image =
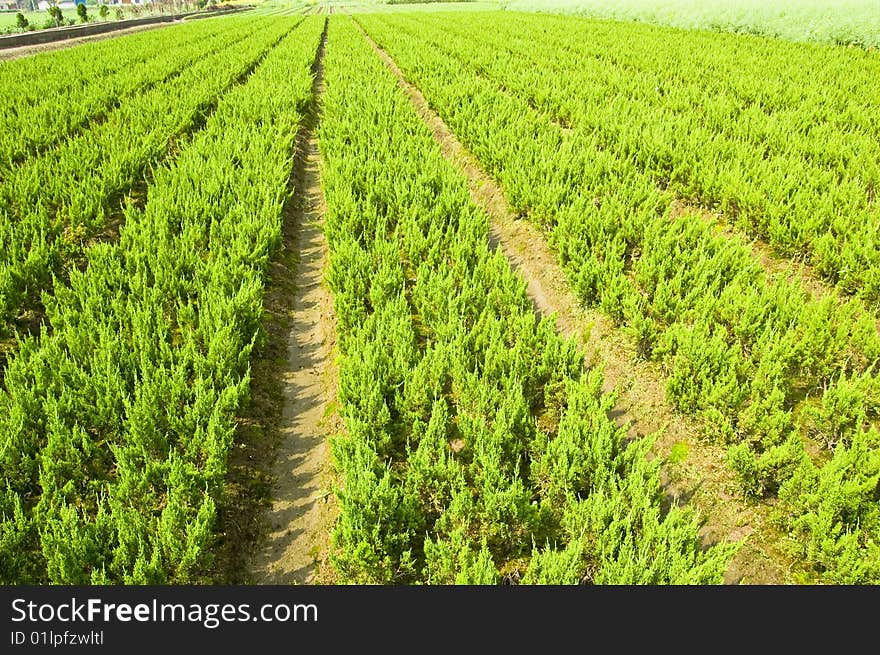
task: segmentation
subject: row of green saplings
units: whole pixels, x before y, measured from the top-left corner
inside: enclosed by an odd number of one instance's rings
[[[13,337],[17,329],[26,333],[31,326],[18,323],[18,317],[43,307],[42,294],[54,288],[56,278],[64,280],[76,261],[82,261],[88,244],[107,227],[118,197],[136,187],[147,166],[163,157],[171,139],[192,130],[203,118],[203,110],[237,77],[245,72],[289,26],[286,20],[267,25],[272,19],[263,19],[250,26],[239,22],[200,44],[195,38],[180,51],[166,50],[157,66],[173,65],[178,74],[170,75],[141,94],[131,94],[93,128],[72,136],[41,156],[30,158],[10,170],[0,186],[0,234],[7,240],[5,249],[0,248],[0,339]],[[84,170],[83,161],[91,162]],[[195,57],[200,52],[211,55]]]
[[[239,410],[247,398],[250,351],[258,337],[266,262],[280,240],[280,213],[297,123],[312,86],[309,70],[323,24],[307,23],[278,44],[248,79],[220,100],[215,112],[171,164],[157,169],[144,210],[131,210],[117,242],[99,244],[89,251],[89,268],[72,273],[69,286],[57,287],[49,310],[53,333],[25,341],[6,371],[6,393],[0,394],[0,430],[8,440],[0,452],[5,485],[0,490],[0,581],[23,583],[188,583],[207,579],[219,539],[217,511]],[[239,162],[231,173],[227,161]]]
[[[646,459],[650,438],[633,441],[608,417],[616,399],[601,392],[602,373],[585,369],[578,347],[556,335],[551,319],[536,319],[523,285],[502,255],[489,250],[486,217],[472,205],[463,180],[453,171],[391,75],[351,24],[335,23],[328,48],[320,141],[325,158],[324,183],[328,208],[326,232],[330,249],[329,281],[336,301],[340,353],[339,405],[347,433],[331,442],[342,477],[340,512],[333,535],[335,567],[344,583],[494,583],[503,579],[528,583],[719,583],[734,548],[728,544],[702,550],[694,513],[676,508],[663,512],[657,460]]]
[[[880,346],[872,321],[853,302],[838,307],[832,298],[809,302],[803,289],[768,282],[744,245],[718,235],[694,215],[674,216],[668,195],[657,190],[654,181],[619,153],[576,134],[569,138],[522,102],[438,53],[426,54],[418,38],[381,28],[393,19],[375,16],[361,19],[377,35],[456,130],[502,181],[516,208],[545,220],[574,288],[587,303],[596,304],[632,334],[645,357],[658,360],[667,368],[669,397],[682,412],[703,414],[731,445],[730,460],[750,495],[778,494],[785,501],[782,522],[794,536],[800,556],[829,581],[860,582],[880,580],[880,548],[875,537],[880,527],[880,506],[877,501],[880,446],[877,431],[867,426],[876,414],[877,378],[875,362]],[[811,462],[799,437],[807,429],[823,436],[834,453],[831,461],[821,466]],[[805,380],[826,383],[821,403],[808,405],[796,416],[789,407]]]
[[[641,170],[683,197],[722,211],[745,232],[767,241],[783,255],[805,258],[823,278],[876,307],[880,301],[880,266],[871,199],[878,182],[876,130],[869,121],[877,105],[858,91],[873,77],[870,60],[834,49],[755,41],[737,44],[738,39],[688,34],[671,38],[666,31],[650,27],[580,23],[544,17],[531,19],[526,27],[502,16],[492,21],[496,34],[489,49],[471,47],[481,28],[450,20],[430,22],[441,30],[417,29],[426,18],[409,19],[410,30],[452,54],[572,128],[579,128],[621,148],[620,157],[636,159]],[[802,73],[816,57],[850,82],[829,93],[836,80]],[[545,28],[541,43],[531,41],[528,30]],[[534,75],[535,68],[558,71],[553,75]]]

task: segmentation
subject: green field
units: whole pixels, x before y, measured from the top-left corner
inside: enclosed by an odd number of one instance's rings
[[[380,11],[347,3],[271,3],[249,13],[181,24],[0,63],[0,293],[0,582],[8,584],[164,584],[250,582],[374,584],[879,584],[880,571],[880,96],[868,92],[880,75],[878,52],[863,48],[560,14],[508,11]],[[274,530],[287,549],[253,571]],[[333,309],[315,309],[315,288]]]
[[[118,21],[117,10],[121,10],[125,19],[153,16],[168,12],[158,8],[155,9],[148,5],[135,7],[118,5],[114,6],[108,5],[109,13],[106,18],[101,18],[99,14],[100,7],[96,4],[88,4],[87,11],[90,22]],[[54,26],[47,11],[21,11],[29,23],[35,29],[41,29]],[[0,33],[9,32],[17,32],[17,11],[2,11],[0,15]],[[63,9],[64,22],[74,21],[75,24],[82,24],[75,9]],[[191,11],[195,9],[194,5],[186,11]]]
[[[0,32],[16,29],[17,15],[20,12],[10,11],[0,12]],[[36,28],[41,28],[49,19],[48,12],[39,12],[23,11],[22,13],[31,25],[32,24]],[[77,17],[75,11],[69,9],[63,11],[65,19],[72,19],[76,20]]]
[[[573,13],[592,17],[625,20],[635,20],[688,29],[704,29],[771,36],[797,41],[814,41],[847,44],[852,43],[867,47],[880,47],[880,8],[870,0],[838,0],[832,3],[815,0],[779,0],[772,2],[760,0],[508,0],[501,4],[511,10]]]

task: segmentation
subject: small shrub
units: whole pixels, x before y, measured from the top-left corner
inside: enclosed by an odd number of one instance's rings
[[[25,16],[19,11],[16,15],[16,25],[18,29],[24,30],[28,28],[29,22]]]
[[[52,5],[48,7],[47,12],[49,16],[51,22],[51,26],[61,26],[64,22],[64,18],[62,10],[56,5]]]
[[[667,459],[669,464],[677,464],[685,461],[689,455],[689,447],[686,441],[681,441],[674,443]]]
[[[88,22],[88,17],[87,8],[85,3],[81,3],[76,6],[76,11],[79,18],[80,22],[84,23]]]
[[[759,468],[755,455],[749,447],[747,443],[742,443],[730,447],[727,454],[727,459],[729,467],[737,474],[738,480],[744,493],[748,496],[755,497],[760,497],[762,490]]]

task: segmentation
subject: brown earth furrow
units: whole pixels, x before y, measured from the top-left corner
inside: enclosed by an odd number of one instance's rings
[[[323,230],[325,203],[320,181],[320,154],[315,131],[323,85],[323,57],[327,33],[327,23],[313,66],[312,102],[297,134],[294,163],[290,181],[290,198],[283,212],[283,242],[280,252],[273,258],[264,304],[267,341],[253,357],[250,407],[241,419],[237,445],[231,457],[227,505],[223,518],[226,543],[218,569],[223,582],[262,584],[302,584],[334,582],[329,560],[330,537],[337,509],[336,498],[332,491],[335,481],[327,438],[342,428],[334,407],[337,373],[335,319],[331,295],[323,280],[329,256]]]
[[[332,298],[323,280],[328,260],[328,251],[322,228],[326,208],[320,181],[320,155],[315,128],[318,100],[323,92],[323,53],[326,41],[326,31],[316,59],[312,109],[301,130],[294,179],[295,198],[290,218],[296,227],[296,287],[291,310],[292,326],[288,335],[286,361],[283,372],[283,406],[279,433],[280,441],[272,469],[273,485],[271,506],[267,512],[268,536],[252,562],[250,573],[252,581],[263,584],[311,584],[330,575],[325,569],[335,505],[328,438],[335,428],[331,401],[335,396],[334,348],[336,341]]]

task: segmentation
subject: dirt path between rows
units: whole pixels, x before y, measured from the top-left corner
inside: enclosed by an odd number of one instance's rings
[[[327,23],[313,66],[312,101],[296,135],[294,160],[282,222],[282,245],[272,259],[264,299],[263,323],[267,338],[259,344],[252,357],[250,402],[240,418],[234,448],[230,455],[225,498],[220,517],[224,539],[211,575],[219,582],[229,584],[297,584],[334,582],[329,560],[329,543],[337,505],[332,489],[335,483],[327,439],[342,424],[334,410],[337,373],[335,363],[335,320],[331,297],[323,281],[327,260],[327,248],[323,233],[324,199],[320,181],[320,156],[315,131],[323,85],[323,61]]]
[[[319,99],[323,91],[323,55],[326,39],[326,31],[315,61],[314,106],[301,128],[293,182],[295,195],[286,220],[295,226],[296,254],[295,292],[290,310],[292,322],[287,337],[286,360],[281,371],[283,382],[283,407],[278,433],[280,440],[271,474],[274,481],[271,493],[271,505],[265,517],[269,532],[249,566],[249,579],[258,584],[307,584],[327,580],[332,575],[327,564],[330,534],[336,507],[327,437],[335,431],[337,420],[333,408],[336,375],[334,352],[336,342],[332,298],[323,281],[328,259],[327,245],[322,229],[325,203],[320,182],[320,155],[315,131]]]
[[[361,29],[362,34],[397,78],[439,144],[445,157],[466,177],[472,199],[490,218],[490,245],[500,249],[520,276],[526,281],[528,294],[539,314],[556,314],[557,330],[565,336],[576,336],[584,346],[588,364],[600,366],[604,371],[606,391],[618,391],[618,403],[613,415],[618,424],[628,426],[630,436],[637,437],[660,432],[655,448],[656,455],[664,458],[663,479],[668,503],[693,506],[704,520],[701,536],[707,545],[724,540],[743,543],[725,575],[726,583],[776,584],[786,582],[786,570],[790,564],[779,547],[780,538],[769,520],[769,508],[766,504],[747,502],[738,493],[738,483],[725,465],[725,450],[700,438],[700,426],[673,411],[665,400],[664,383],[659,368],[651,363],[636,360],[634,348],[620,331],[613,328],[609,320],[599,312],[581,306],[540,229],[528,222],[517,220],[501,189],[457,139],[415,86],[409,83],[393,59]],[[667,462],[674,445],[678,453],[687,453],[682,461]]]

